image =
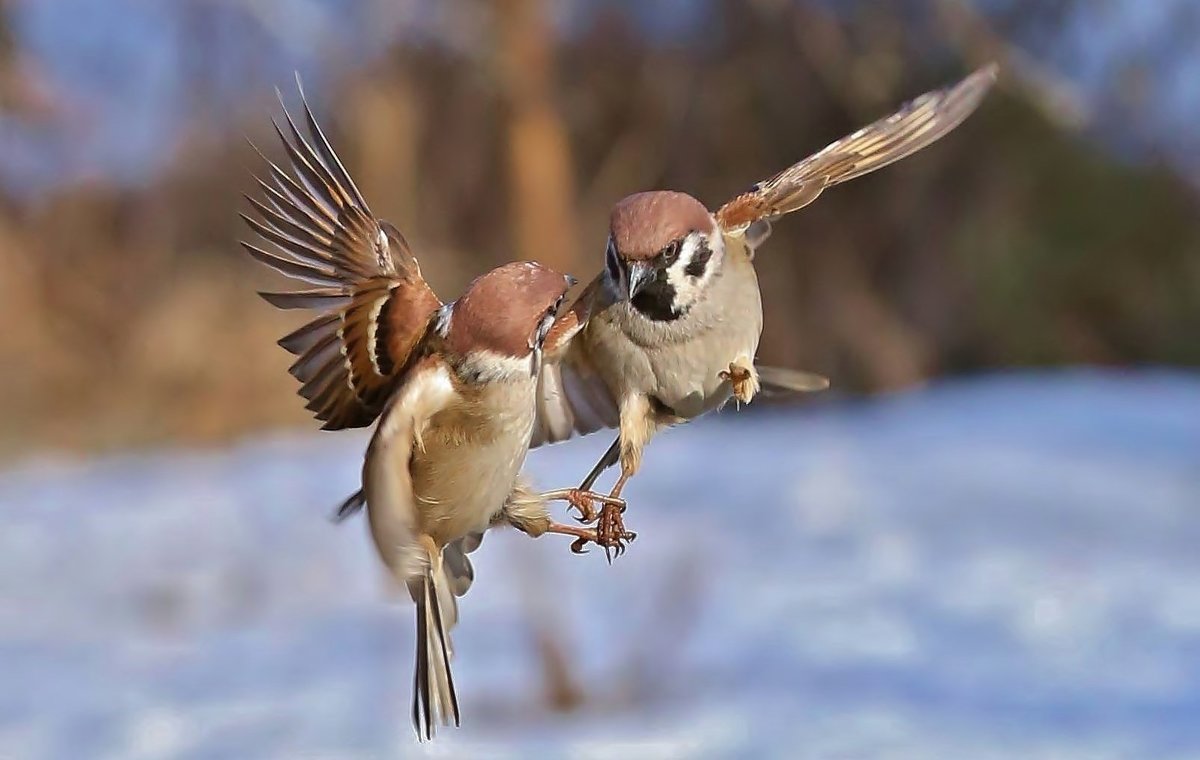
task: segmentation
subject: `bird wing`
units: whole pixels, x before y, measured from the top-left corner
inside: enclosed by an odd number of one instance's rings
[[[419,542],[419,508],[409,465],[414,453],[423,447],[422,435],[431,418],[454,403],[458,395],[450,369],[438,355],[425,355],[404,373],[381,414],[380,421],[369,444],[363,474],[364,501],[370,504],[373,516],[371,528],[379,546],[391,547],[391,553],[382,558],[401,583],[422,573],[429,565],[429,554]]]
[[[422,434],[434,416],[454,404],[458,396],[451,370],[438,355],[424,352],[403,375],[384,409],[368,449],[363,475],[365,499],[371,510],[370,529],[384,561],[396,580],[407,587],[416,605],[417,641],[412,718],[419,735],[430,740],[438,723],[459,722],[459,709],[450,667],[453,648],[449,633],[457,621],[457,605],[454,595],[456,580],[446,572],[442,553],[422,531],[420,511],[423,504],[414,490],[411,467],[414,454],[422,449]]]
[[[291,175],[267,158],[269,182],[257,176],[266,202],[246,196],[259,218],[242,213],[242,218],[275,252],[247,242],[241,243],[253,258],[289,277],[318,286],[306,291],[259,293],[266,301],[281,309],[310,309],[321,314],[279,341],[280,345],[298,358],[288,371],[302,383],[299,393],[326,430],[368,426],[377,417],[440,301],[421,275],[419,266],[402,234],[390,224],[373,216],[365,201],[314,118],[301,90],[304,116],[310,138],[306,139],[285,107],[284,114],[291,141],[273,119],[273,123],[289,160]]]
[[[770,178],[757,183],[748,191],[727,202],[716,213],[717,222],[728,235],[743,234],[757,222],[767,222],[808,205],[826,188],[853,179],[902,159],[931,144],[954,129],[974,111],[995,81],[997,66],[992,64],[976,71],[954,86],[926,93],[905,104],[898,111],[839,140]],[[760,243],[766,232],[760,230],[756,236]]]
[[[584,328],[593,310],[599,306],[604,293],[602,276],[597,276],[580,294],[573,304],[558,317],[547,336],[543,349],[543,361],[538,387],[535,424],[530,447],[535,448],[544,444],[564,441],[576,435],[585,435],[602,429],[618,427],[620,419],[618,403],[601,377],[595,370],[587,353],[576,338]]]

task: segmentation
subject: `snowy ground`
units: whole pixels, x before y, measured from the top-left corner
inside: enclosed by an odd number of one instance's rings
[[[334,528],[326,515],[355,486],[364,436],[325,434],[258,440],[227,451],[180,451],[88,461],[39,460],[0,476],[0,758],[579,757],[1200,758],[1200,377],[1165,373],[1125,375],[1074,372],[1010,376],[950,384],[881,400],[723,415],[671,432],[650,447],[647,469],[631,486],[629,523],[642,537],[610,568],[599,555],[572,557],[563,542],[493,534],[477,555],[478,582],[463,601],[455,664],[465,724],[419,749],[408,721],[413,626],[410,607],[387,590],[360,521]],[[578,710],[561,715],[543,708],[543,659],[532,644],[534,627],[573,652],[569,674],[588,697]],[[599,439],[538,452],[529,467],[542,486],[575,482],[608,441]]]

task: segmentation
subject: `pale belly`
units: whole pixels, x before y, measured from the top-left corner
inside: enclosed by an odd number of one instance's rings
[[[745,266],[727,271],[706,299],[677,321],[651,322],[624,303],[613,305],[603,319],[597,319],[588,325],[588,343],[593,363],[617,398],[624,394],[644,394],[669,407],[679,417],[691,419],[719,407],[731,397],[731,386],[719,376],[735,360],[753,362],[761,335],[762,315],[760,294],[752,265],[745,261]]]
[[[433,436],[427,437],[425,450],[414,455],[411,465],[414,492],[421,529],[441,545],[471,533],[485,530],[508,497],[525,460],[532,427],[532,413],[518,420],[507,420],[490,430],[486,438],[467,442],[459,438]]]

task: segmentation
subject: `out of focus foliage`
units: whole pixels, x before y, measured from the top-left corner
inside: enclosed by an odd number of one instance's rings
[[[957,2],[716,2],[698,6],[689,25],[664,34],[634,10],[592,9],[567,29],[534,0],[469,1],[440,6],[443,20],[461,17],[467,41],[400,35],[375,56],[323,58],[313,104],[375,212],[404,229],[435,286],[449,298],[480,270],[510,258],[537,258],[586,278],[600,268],[608,206],[627,192],[651,188],[685,189],[712,205],[921,93],[994,58],[1003,66],[1002,82],[980,111],[950,137],[899,165],[832,191],[802,213],[779,223],[760,259],[767,323],[760,358],[823,372],[843,391],[891,390],[937,376],[1019,364],[1200,362],[1200,215],[1195,192],[1164,163],[1125,160],[1094,138],[1096,129],[1020,50],[1020,43],[1050,39],[1079,9],[1077,2],[991,2],[986,17]],[[191,118],[172,159],[141,184],[118,184],[103,176],[62,185],[32,200],[11,186],[0,202],[0,397],[6,425],[0,451],[25,451],[32,443],[84,447],[145,443],[174,437],[221,438],[269,424],[303,424],[304,414],[274,339],[298,322],[255,299],[252,291],[272,281],[239,254],[241,194],[254,191],[248,172],[262,165],[241,134],[278,157],[269,125],[274,84],[295,104],[294,87],[250,67],[233,106],[211,73],[263,41],[242,31],[262,4],[192,2],[178,2],[187,81],[177,98]],[[22,56],[0,5],[0,98],[6,122],[44,131],[69,147],[73,109],[44,96],[36,61]],[[350,40],[371,22],[373,4],[327,32]]]

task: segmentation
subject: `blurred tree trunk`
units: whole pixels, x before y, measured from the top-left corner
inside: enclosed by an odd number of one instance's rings
[[[365,81],[356,86],[349,101],[350,114],[344,121],[351,132],[346,141],[357,153],[353,175],[365,197],[369,199],[374,213],[393,222],[402,230],[411,229],[417,219],[416,201],[419,184],[419,151],[421,127],[421,118],[418,94],[406,72],[399,68],[390,72],[383,82]]]
[[[934,354],[925,341],[872,287],[861,262],[852,252],[853,248],[845,247],[843,256],[829,256],[822,269],[822,278],[832,296],[828,304],[829,326],[834,334],[843,343],[865,377],[867,387],[888,391],[916,385],[929,376]]]
[[[500,76],[508,108],[506,129],[508,146],[510,211],[513,219],[514,257],[536,259],[563,272],[577,269],[577,230],[574,217],[575,182],[570,146],[563,120],[554,103],[554,38],[542,0],[496,0],[499,31],[497,52]]]

